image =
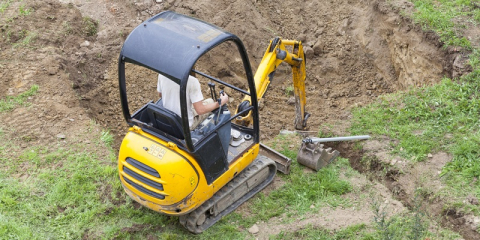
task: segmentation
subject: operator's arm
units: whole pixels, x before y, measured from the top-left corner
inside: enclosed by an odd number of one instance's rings
[[[202,101],[198,101],[198,102],[193,103],[194,108],[198,115],[201,115],[210,112],[219,107],[219,106],[218,102],[211,103],[204,106]],[[228,98],[227,94],[222,94],[224,95],[220,95],[221,103],[222,106],[228,102]]]

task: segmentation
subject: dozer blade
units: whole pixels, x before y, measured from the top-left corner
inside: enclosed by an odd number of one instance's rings
[[[262,155],[267,157],[275,161],[277,168],[277,170],[283,173],[284,174],[289,174],[290,172],[291,159],[278,152],[267,146],[261,143],[260,144],[260,150],[259,155]]]
[[[276,165],[274,161],[264,156],[259,155],[249,166],[198,208],[189,214],[184,215],[179,218],[181,224],[191,232],[197,234],[202,232],[218,221],[224,216],[231,212],[264,188],[270,183],[272,182],[276,173]]]
[[[330,163],[339,155],[339,152],[330,148],[324,149],[324,145],[320,143],[311,143],[303,142],[301,146],[297,155],[297,161],[301,164],[317,171]]]

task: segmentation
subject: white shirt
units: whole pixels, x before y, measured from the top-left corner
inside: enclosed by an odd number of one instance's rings
[[[177,114],[179,116],[181,116],[180,97],[180,85],[171,80],[163,75],[159,74],[158,79],[157,87],[157,91],[162,94],[162,98],[163,106]],[[198,79],[192,76],[189,76],[187,86],[186,100],[187,104],[187,110],[189,122],[189,127],[191,127],[194,121],[193,103],[195,103],[204,100],[203,95],[201,91],[201,87]]]

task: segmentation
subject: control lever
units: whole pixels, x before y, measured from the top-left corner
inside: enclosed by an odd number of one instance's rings
[[[219,107],[216,120],[215,121],[215,125],[219,123],[218,122],[219,116],[221,111],[222,113],[221,98],[218,98],[217,101],[219,105]],[[219,95],[223,95],[225,94],[223,90],[221,90],[219,94]]]
[[[208,85],[210,89],[211,94],[211,98],[213,99],[217,99],[217,96],[215,90],[215,84],[211,82],[209,82]]]

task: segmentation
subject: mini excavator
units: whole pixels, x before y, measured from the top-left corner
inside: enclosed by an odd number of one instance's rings
[[[296,129],[304,129],[309,115],[305,110],[306,99],[305,92],[305,59],[301,41],[276,38],[271,41],[254,76],[243,42],[237,36],[206,22],[170,11],[166,11],[154,16],[135,28],[125,40],[119,58],[118,66],[120,95],[123,115],[130,127],[120,147],[118,164],[119,176],[125,192],[133,199],[142,205],[153,210],[167,215],[178,216],[181,224],[192,233],[200,233],[228,214],[268,185],[273,179],[278,169],[288,174],[289,162],[280,154],[260,144],[258,103],[262,98],[274,76],[276,68],[284,61],[292,67],[293,76],[296,116],[294,124]],[[163,107],[161,99],[156,102],[150,101],[131,114],[127,100],[125,63],[142,66],[168,77],[180,86],[180,96],[181,116]],[[232,115],[226,107],[216,108],[206,120],[194,129],[190,129],[187,115],[186,88],[189,76],[192,72],[240,93],[244,98]],[[199,58],[214,48],[227,41],[231,42],[237,47],[246,74],[247,90],[216,78],[193,68]]]

